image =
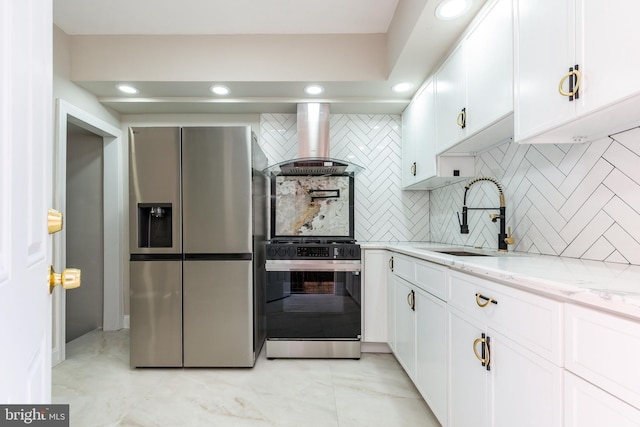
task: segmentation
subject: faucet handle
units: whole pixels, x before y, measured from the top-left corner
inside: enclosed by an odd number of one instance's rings
[[[507,236],[504,240],[504,242],[508,245],[512,245],[515,243],[515,239],[511,234],[511,227],[508,227],[508,231]]]

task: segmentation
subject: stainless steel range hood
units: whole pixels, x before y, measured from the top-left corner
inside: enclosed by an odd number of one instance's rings
[[[302,103],[297,105],[297,124],[298,154],[297,158],[284,161],[267,167],[265,172],[277,175],[342,175],[346,173],[351,173],[355,174],[365,169],[357,164],[330,157],[329,122],[329,104],[315,103]]]

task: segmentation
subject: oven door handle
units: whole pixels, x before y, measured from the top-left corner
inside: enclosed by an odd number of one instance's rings
[[[283,271],[287,272],[296,271],[328,271],[351,272],[361,272],[361,264],[360,260],[291,260],[267,260],[265,264],[266,271]]]

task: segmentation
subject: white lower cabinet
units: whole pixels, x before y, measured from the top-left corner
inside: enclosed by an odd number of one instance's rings
[[[378,250],[366,249],[363,251],[363,275],[364,285],[362,289],[363,297],[363,304],[362,309],[363,313],[362,340],[365,342],[376,343],[387,343],[387,266],[388,252],[385,250]]]
[[[473,319],[454,309],[448,309],[449,344],[449,411],[448,426],[467,427],[465,426],[484,427],[489,426],[489,418],[488,389],[489,371],[475,355],[473,348],[475,340],[481,338],[482,334],[486,334],[484,328]],[[479,352],[481,347],[477,347]]]
[[[415,291],[411,284],[403,279],[396,277],[395,284],[396,291],[395,295],[396,305],[396,344],[395,353],[398,360],[410,377],[415,380],[416,368],[416,326],[415,303]]]
[[[398,253],[386,252],[374,261],[388,265],[386,273],[377,272],[386,277],[386,339],[394,354],[442,425],[452,427],[563,427],[640,426],[640,321],[556,300]]]
[[[489,404],[491,412],[491,425],[498,427],[511,427],[515,426],[532,427],[544,426],[549,427],[562,427],[563,410],[562,401],[562,383],[563,369],[559,367],[494,331],[489,329],[487,335],[491,338],[490,342],[492,355],[495,359],[491,366],[490,379]]]
[[[566,403],[565,419],[567,426],[594,426],[598,425],[625,426],[640,426],[640,370],[637,365],[640,358],[640,322],[573,304],[566,304],[565,329]],[[605,424],[598,424],[598,420],[606,420]]]
[[[415,384],[434,414],[443,425],[447,425],[447,358],[446,303],[433,295],[418,288],[415,292],[416,334],[416,375]]]
[[[387,253],[387,267],[388,267],[386,276],[387,286],[387,301],[386,299],[387,315],[386,323],[387,325],[387,343],[392,352],[396,352],[396,321],[395,296],[396,288],[394,270],[393,266],[394,262],[394,253]]]
[[[599,427],[606,426],[625,427],[640,426],[640,411],[628,404],[568,371],[565,371],[564,385],[565,389],[565,427]]]
[[[401,254],[392,253],[389,260],[387,311],[388,317],[387,337],[389,346],[399,362],[416,386],[436,417],[442,425],[447,426],[447,402],[448,398],[446,312],[446,302],[435,296],[432,292],[444,295],[447,268]]]
[[[549,338],[538,340],[551,330],[559,330],[561,326],[561,303],[543,298],[466,274],[451,272],[448,303],[450,396],[449,405],[449,426],[455,427],[478,426],[494,426],[498,427],[529,426],[562,427],[562,368],[555,358],[560,352],[560,341]],[[546,345],[533,345],[540,342]]]

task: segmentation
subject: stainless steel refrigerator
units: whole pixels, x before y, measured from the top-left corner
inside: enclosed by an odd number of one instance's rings
[[[130,129],[130,305],[131,337],[130,364],[135,367],[165,366],[206,367],[251,367],[265,339],[265,287],[264,254],[266,234],[266,179],[262,173],[267,161],[249,127],[211,127],[147,128],[139,127]]]

